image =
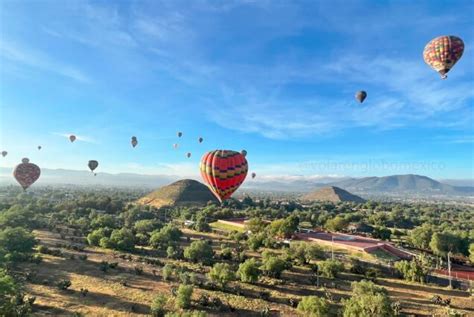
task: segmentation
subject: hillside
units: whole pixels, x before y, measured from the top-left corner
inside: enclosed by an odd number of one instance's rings
[[[400,193],[423,194],[458,195],[468,195],[474,193],[474,187],[468,187],[453,186],[441,183],[428,177],[419,175],[407,174],[409,175],[397,175],[381,177],[376,177],[354,178],[334,183],[331,185],[355,192],[380,193]]]
[[[145,205],[148,205],[159,208],[165,206],[204,206],[210,201],[215,202],[219,202],[208,188],[208,187],[197,181],[189,179],[180,180],[169,185],[162,187],[155,191],[139,199],[137,203]]]
[[[305,195],[301,199],[305,201],[320,201],[341,202],[365,202],[365,200],[358,196],[352,194],[340,188],[332,186],[328,186],[330,187],[325,187]]]

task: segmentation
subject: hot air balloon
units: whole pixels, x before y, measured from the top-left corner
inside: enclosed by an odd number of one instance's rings
[[[189,152],[186,154],[187,158],[190,158],[191,157],[191,153]]]
[[[251,176],[253,180],[256,176],[256,174],[254,171],[251,175]]]
[[[242,150],[241,153],[245,158],[247,154],[247,151],[246,150]]]
[[[138,143],[137,138],[134,136],[132,136],[131,141],[132,146],[135,147],[136,147],[136,146]]]
[[[355,94],[355,98],[361,103],[364,102],[365,98],[366,100],[367,94],[365,91],[359,91]]]
[[[449,71],[456,63],[461,57],[463,53],[464,49],[464,45],[463,41],[459,37],[453,36],[440,36],[430,41],[425,47],[423,54],[424,61],[431,67],[440,74],[442,79],[446,79],[448,77],[446,75]]]
[[[7,151],[2,151],[1,153],[4,158],[8,153]]]
[[[174,145],[173,143],[173,148],[176,149],[179,147],[179,144],[175,143]]]
[[[40,150],[42,149],[42,146],[39,146],[37,147],[39,151]]]
[[[74,135],[70,135],[69,138],[70,141],[73,142],[76,140],[76,136]]]
[[[201,137],[199,137],[198,142],[201,143],[203,142],[203,138]]]
[[[25,190],[30,186],[40,177],[41,171],[39,167],[33,163],[29,163],[29,158],[23,158],[22,163],[16,166],[13,172],[13,175],[18,182],[22,187]]]
[[[94,176],[97,176],[97,173],[94,173]]]
[[[215,150],[206,153],[202,158],[200,164],[200,171],[203,179],[214,194],[221,202],[224,200],[229,198],[239,187],[245,179],[248,171],[248,164],[246,159],[243,154],[235,151],[227,150]]]
[[[183,133],[182,135],[182,132],[178,132],[177,135],[179,138],[182,137]]]
[[[94,160],[89,160],[88,165],[89,169],[90,167],[91,172],[92,172],[97,168],[99,164],[98,161]]]

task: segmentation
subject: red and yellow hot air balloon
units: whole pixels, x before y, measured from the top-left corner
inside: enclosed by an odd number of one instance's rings
[[[239,152],[228,150],[216,150],[205,153],[200,163],[200,170],[202,178],[214,194],[221,202],[229,198],[239,187],[244,181],[247,175],[248,169],[248,164],[246,158]]]
[[[25,190],[35,182],[40,177],[41,171],[39,167],[33,163],[29,163],[29,158],[23,158],[22,163],[16,166],[13,172],[13,175],[18,182],[22,187]]]
[[[454,36],[440,36],[430,41],[425,47],[423,54],[424,61],[431,67],[440,74],[443,79],[447,78],[446,75],[449,71],[456,63],[461,57],[463,53],[464,49],[464,43],[461,38]]]

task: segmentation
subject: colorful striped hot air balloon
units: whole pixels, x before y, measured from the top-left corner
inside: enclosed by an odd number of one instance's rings
[[[446,74],[450,71],[450,70],[462,56],[464,49],[464,42],[459,37],[453,36],[440,36],[430,41],[425,47],[423,54],[424,61],[431,67],[440,74],[443,79],[447,78]]]
[[[41,171],[39,167],[33,163],[29,163],[29,158],[23,158],[22,163],[16,166],[13,172],[14,177],[22,187],[25,190],[35,182],[40,177]]]
[[[231,197],[231,196],[239,187],[244,181],[247,175],[248,169],[248,164],[246,158],[239,152],[228,150],[215,150],[206,153],[202,158],[200,164],[200,170],[202,178],[214,194],[221,202]]]

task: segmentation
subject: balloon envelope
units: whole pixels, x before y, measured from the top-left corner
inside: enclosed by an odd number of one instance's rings
[[[179,137],[183,136],[182,135],[182,132],[178,132],[177,135]]]
[[[361,103],[366,99],[367,95],[368,94],[364,91],[358,91],[355,96],[356,99]]]
[[[423,54],[424,61],[431,67],[440,74],[443,79],[447,78],[446,75],[461,57],[463,55],[464,47],[464,43],[461,38],[454,36],[441,36],[432,40],[425,46]]]
[[[69,138],[70,141],[73,142],[76,140],[76,136],[74,135],[70,135]]]
[[[14,177],[22,187],[25,190],[30,186],[40,177],[41,171],[39,167],[33,163],[29,163],[29,158],[23,158],[22,163],[16,166],[13,172]]]
[[[203,142],[203,138],[201,137],[199,137],[198,142],[201,143]]]
[[[138,143],[137,138],[134,136],[132,136],[131,141],[132,146],[135,147],[136,147],[136,146]]]
[[[8,153],[7,151],[2,151],[1,153],[4,158]]]
[[[256,176],[256,173],[252,173],[251,175],[253,180]]]
[[[247,151],[246,150],[242,150],[241,153],[245,158],[247,154]]]
[[[177,149],[179,145],[176,143],[174,145],[173,143],[173,148]]]
[[[189,152],[186,154],[187,158],[190,158],[191,157],[191,153]]]
[[[39,151],[40,150],[42,149],[42,146],[39,146],[37,147]]]
[[[89,167],[91,171],[93,171],[97,168],[99,164],[98,161],[94,160],[89,160],[88,164],[88,168]]]
[[[214,194],[221,202],[231,196],[245,180],[248,170],[248,164],[246,158],[239,152],[228,150],[216,150],[205,153],[200,163],[200,171],[203,179]]]

